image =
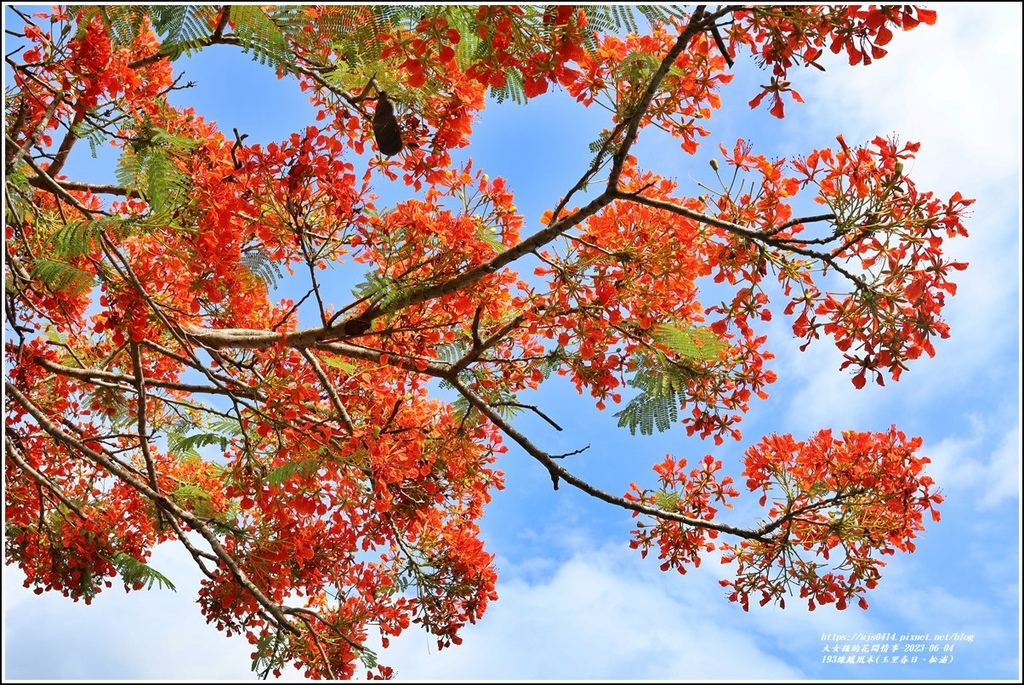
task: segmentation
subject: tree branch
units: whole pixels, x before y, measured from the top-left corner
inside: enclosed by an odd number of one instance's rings
[[[661,520],[669,520],[700,528],[714,530],[746,539],[763,540],[763,535],[758,531],[752,531],[727,524],[697,519],[674,512],[629,501],[622,497],[609,494],[595,487],[588,482],[574,475],[555,461],[555,457],[533,445],[531,441],[507,422],[482,398],[454,377],[444,378],[457,389],[469,403],[483,413],[487,418],[548,470],[556,490],[559,480],[563,480],[574,487],[598,499],[621,508],[648,515]]]
[[[110,184],[98,184],[75,181],[52,179],[65,190],[70,191],[89,192],[93,194],[105,194],[136,198],[142,198],[142,195],[136,191],[131,191],[122,186]],[[39,176],[29,176],[27,179],[28,183],[34,187],[46,190],[53,189],[47,180]]]
[[[160,489],[153,459],[149,445],[149,435],[148,437],[145,379],[140,356],[138,343],[133,341],[129,345],[129,351],[135,376],[135,387],[137,395],[137,425],[139,445],[147,470],[150,485],[155,492],[160,493]],[[163,513],[159,505],[156,507],[157,519],[157,527],[160,531],[164,527]],[[159,499],[154,501],[159,503]]]
[[[5,138],[8,148],[6,152],[5,167],[8,173],[12,170],[14,165],[23,157],[28,161],[32,160],[27,154],[28,150],[37,143],[44,130],[64,98],[63,92],[58,92],[47,107],[35,129],[26,139],[23,145],[19,146],[15,140],[5,131]]]
[[[147,377],[143,379],[144,386],[161,388],[188,393],[203,394],[217,394],[246,397],[256,399],[264,399],[258,389],[241,386],[229,389],[220,386],[192,384],[168,381],[163,381]],[[66,366],[38,356],[33,361],[40,366],[58,374],[86,381],[109,381],[113,383],[133,383],[132,377],[123,374],[92,368],[79,368]],[[107,387],[117,387],[112,385]]]
[[[781,250],[814,258],[825,263],[852,282],[859,289],[867,289],[868,285],[862,278],[849,271],[839,264],[832,255],[796,245],[788,240],[771,237],[777,230],[763,232],[746,228],[737,224],[706,215],[668,201],[645,197],[636,193],[630,193],[614,190],[613,195],[617,198],[629,200],[644,205],[657,208],[703,223],[720,228],[734,234]]]

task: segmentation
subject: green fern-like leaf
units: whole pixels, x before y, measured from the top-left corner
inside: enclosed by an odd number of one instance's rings
[[[155,32],[167,43],[172,44],[183,42],[194,42],[209,34],[214,28],[213,23],[215,16],[214,7],[199,5],[173,5],[169,4],[152,6],[148,8]]]
[[[172,134],[162,129],[154,127],[150,129],[151,131],[151,140],[152,144],[175,154],[184,152],[195,147],[198,144],[195,140],[182,136]]]
[[[400,282],[386,275],[375,272],[366,273],[366,280],[355,287],[352,291],[357,298],[365,298],[380,305],[385,306],[403,295],[404,290]]]
[[[452,11],[447,15],[450,25],[460,32],[460,41],[455,46],[456,60],[459,65],[464,67],[479,57],[481,50],[484,46],[481,38],[474,28],[476,8],[471,6],[460,6],[456,7],[448,6]]]
[[[83,35],[86,27],[97,15],[102,19],[115,47],[129,47],[139,36],[149,20],[156,34],[162,39],[161,54],[168,55],[172,60],[206,45],[216,17],[215,7],[202,5],[169,5],[101,5],[69,6],[69,14],[75,14],[80,8],[82,12],[78,25],[79,36]]]
[[[368,670],[376,667],[378,662],[378,657],[375,651],[365,647],[363,647],[358,650],[358,655],[361,662]]]
[[[191,55],[207,46],[217,18],[215,8],[211,6],[195,5],[160,5],[149,7],[150,13],[156,32],[163,40],[159,52],[173,61],[184,55]]]
[[[620,78],[632,81],[646,81],[660,65],[661,61],[659,56],[650,52],[634,51],[626,55],[616,68],[616,75]]]
[[[483,224],[477,234],[477,237],[490,246],[498,253],[502,253],[508,249],[507,247],[498,236],[494,228]]]
[[[288,639],[282,630],[267,631],[257,640],[253,654],[252,671],[261,679],[267,679],[271,673],[285,666],[289,659]]]
[[[597,33],[613,33],[623,28],[618,22],[619,12],[612,6],[591,6],[585,8],[588,28]]]
[[[562,367],[567,358],[565,351],[563,346],[559,345],[546,354],[541,364],[540,369],[544,379],[548,378]]]
[[[523,75],[518,69],[509,67],[504,70],[505,82],[501,87],[491,87],[490,94],[499,104],[509,99],[518,104],[523,104],[527,102],[527,98],[525,93]]]
[[[720,354],[728,348],[728,344],[716,334],[707,328],[697,327],[683,327],[666,324],[656,324],[650,333],[655,340],[687,359],[697,361],[712,361],[718,358]]]
[[[239,421],[228,417],[214,416],[207,424],[212,431],[216,433],[228,436],[241,436],[243,432]]]
[[[197,516],[204,519],[209,519],[213,518],[215,513],[212,506],[212,495],[197,485],[189,484],[181,484],[174,491],[170,493],[170,497]]]
[[[242,256],[242,263],[256,276],[266,283],[269,287],[273,288],[277,286],[278,281],[283,277],[283,271],[277,262],[271,259],[267,252],[261,248],[254,247],[246,250]]]
[[[390,32],[396,27],[411,29],[424,15],[443,10],[452,12],[449,20],[456,27],[461,12],[450,6],[443,7],[406,5],[340,5],[331,7],[332,11],[321,14],[318,19],[321,29],[315,38],[322,41],[324,35],[329,35],[335,58],[321,76],[335,89],[355,93],[363,91],[372,77],[377,89],[389,92],[398,112],[423,100],[428,93],[422,89],[410,88],[401,81],[393,58],[382,59],[383,44],[378,37],[381,33]],[[303,44],[314,36],[288,26],[278,19],[278,23],[286,31],[293,42]],[[455,48],[466,48],[460,44]],[[310,45],[311,49],[321,45]],[[375,95],[372,91],[366,94]]]
[[[465,369],[459,375],[459,379],[464,385],[473,388],[475,392],[503,418],[510,420],[521,414],[525,410],[517,402],[517,396],[513,393],[486,386],[478,386],[478,379],[473,369]],[[477,410],[461,395],[453,401],[452,406],[456,413],[467,417]],[[449,389],[448,383],[443,386]]]
[[[106,144],[109,139],[106,131],[105,131],[90,118],[86,118],[72,125],[72,132],[77,139],[85,139],[90,148],[91,155],[94,159],[98,157],[100,149]]]
[[[286,72],[293,72],[296,67],[292,50],[287,37],[271,16],[260,5],[231,5],[231,19],[235,24],[235,34],[244,52],[252,51],[254,58],[264,65],[269,65]],[[290,13],[290,8],[281,8],[283,12]]]
[[[640,8],[630,5],[594,5],[585,7],[588,25],[604,33],[621,33],[625,32],[636,33],[640,31],[635,12]],[[641,13],[646,19],[646,13]]]
[[[156,570],[126,553],[118,551],[111,559],[111,563],[117,570],[126,585],[133,586],[141,584],[149,591],[155,586],[176,591],[175,586],[168,578]]]
[[[145,13],[142,7],[134,6],[70,5],[68,9],[69,14],[73,15],[81,11],[77,27],[77,37],[81,38],[85,33],[87,27],[98,15],[103,21],[114,45],[121,47],[130,45],[136,38],[145,18]]]
[[[90,254],[94,249],[98,240],[99,232],[102,226],[101,222],[95,221],[88,222],[71,222],[59,226],[52,236],[52,255],[62,258],[72,259]]]
[[[228,437],[217,433],[199,433],[190,435],[169,434],[168,439],[168,448],[172,453],[195,458],[201,458],[198,448],[217,444],[222,452],[226,451],[228,446]]]
[[[671,428],[678,418],[677,402],[674,394],[664,395],[658,395],[640,394],[629,401],[626,406],[614,415],[619,419],[618,427],[628,427],[631,434],[635,435],[638,427],[642,435],[652,435],[656,427],[659,432],[663,432]]]
[[[587,17],[588,26],[600,32],[613,32],[617,33],[628,32],[636,33],[640,30],[637,18],[638,14],[651,24],[683,19],[687,16],[685,7],[666,4],[660,5],[593,5],[584,7]]]
[[[678,511],[683,500],[678,492],[660,491],[654,494],[655,503],[660,508],[667,511]]]
[[[174,157],[185,153],[196,143],[182,137],[172,135],[148,123],[139,130],[132,144],[121,155],[115,175],[120,184],[144,197],[149,204],[153,213],[159,216],[180,205],[188,196],[191,186],[191,181],[175,162]]]
[[[357,372],[358,368],[350,361],[342,357],[328,354],[329,355],[317,355],[319,360],[326,365],[340,370],[347,375],[351,376]]]
[[[39,277],[53,292],[66,292],[77,296],[89,291],[93,287],[95,280],[94,274],[61,261],[46,259],[38,259],[35,263],[33,270],[33,275]]]
[[[144,176],[146,184],[145,195],[154,213],[161,214],[168,209],[172,188],[184,186],[181,178],[175,178],[177,170],[168,155],[155,151],[145,156]]]
[[[441,345],[435,349],[435,354],[440,361],[451,364],[463,357],[469,348],[467,341],[454,341],[454,342]]]
[[[590,161],[591,166],[599,166],[608,160],[615,151],[615,144],[609,144],[612,132],[608,130],[604,130],[597,139],[589,143],[589,149],[594,156]]]
[[[712,372],[700,365],[695,357],[691,363],[679,360],[671,360],[663,354],[657,353],[652,357],[638,358],[636,371],[627,384],[639,390],[639,394],[628,402],[624,408],[615,414],[619,427],[628,427],[632,435],[639,429],[642,435],[650,435],[656,430],[660,432],[668,430],[678,419],[679,408],[685,404],[690,396],[689,386]]]
[[[683,20],[687,16],[685,8],[686,7],[666,4],[657,4],[653,5],[637,5],[631,8],[642,14],[651,24],[656,23],[674,20]]]
[[[297,474],[305,476],[309,476],[317,470],[319,466],[319,460],[315,459],[305,459],[289,463],[274,469],[267,474],[266,481],[271,485],[281,485]]]

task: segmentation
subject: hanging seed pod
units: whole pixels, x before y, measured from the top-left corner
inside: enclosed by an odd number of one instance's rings
[[[391,156],[400,152],[403,146],[400,129],[394,114],[394,109],[385,92],[380,91],[376,107],[374,112],[373,123],[374,136],[377,146],[381,153],[387,156]]]

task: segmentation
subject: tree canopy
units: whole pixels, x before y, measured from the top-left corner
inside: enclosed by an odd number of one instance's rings
[[[714,553],[731,565],[722,585],[731,601],[868,607],[865,595],[879,580],[886,555],[907,551],[942,501],[916,438],[899,431],[822,430],[803,439],[773,433],[750,445],[741,464],[668,456],[654,465],[655,483],[612,494],[573,473],[575,453],[553,454],[516,426],[520,414],[556,421],[522,397],[554,377],[564,377],[626,431],[652,433],[680,423],[694,440],[741,440],[740,420],[776,379],[762,323],[782,315],[805,347],[824,336],[840,350],[855,387],[895,380],[950,331],[941,314],[962,264],[943,255],[944,241],[967,233],[962,221],[972,200],[920,190],[907,173],[919,144],[882,136],[769,160],[742,138],[711,163],[718,185],[690,188],[648,169],[635,153],[639,137],[667,134],[691,158],[708,135],[739,54],[752,54],[771,80],[750,98],[779,118],[800,97],[788,79],[794,67],[816,67],[827,50],[861,66],[883,57],[896,32],[935,22],[935,12],[909,6],[216,6],[126,6],[28,9],[7,60],[11,83],[5,95],[5,558],[25,572],[25,585],[87,601],[119,579],[127,590],[174,585],[147,561],[155,544],[177,541],[205,574],[198,603],[209,622],[252,641],[254,670],[266,677],[292,662],[314,678],[392,675],[365,643],[370,629],[392,637],[418,624],[446,647],[496,599],[496,570],[477,523],[494,491],[504,486],[498,459],[511,448],[535,459],[555,487],[598,498],[636,517],[629,545],[682,573]],[[608,114],[573,185],[552,191],[551,206],[530,231],[506,181],[452,155],[472,143],[474,117],[487,106],[522,106],[553,88]],[[262,145],[170,101],[188,86],[177,76],[185,57],[215,46],[239,50],[301,86],[316,114],[284,140]],[[117,149],[116,183],[66,177],[65,165],[83,143]],[[743,491],[764,510],[752,524],[719,517]],[[374,192],[383,179],[405,183],[409,196],[386,206]],[[359,282],[349,296],[332,286],[338,272]]]

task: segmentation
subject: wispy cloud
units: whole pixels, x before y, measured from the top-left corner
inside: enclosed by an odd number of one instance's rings
[[[688,574],[685,578],[660,572],[651,560],[639,561],[639,555],[622,546],[600,547],[591,544],[589,551],[577,553],[546,578],[532,584],[507,572],[499,589],[501,597],[482,622],[465,630],[465,645],[437,653],[423,635],[410,634],[396,640],[382,657],[415,678],[504,679],[665,679],[674,681],[714,678],[794,679],[805,675],[763,647],[736,615],[743,611],[725,602],[713,569]]]
[[[927,450],[932,463],[928,470],[946,490],[973,498],[976,507],[982,511],[990,510],[1010,500],[1020,497],[1020,426],[1012,423],[1013,418],[1008,410],[990,417],[970,416],[970,434],[950,436]]]

